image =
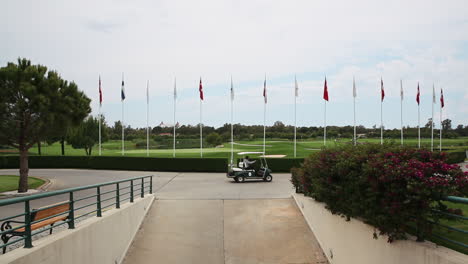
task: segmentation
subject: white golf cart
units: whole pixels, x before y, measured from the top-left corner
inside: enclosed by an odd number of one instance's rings
[[[260,168],[256,170],[252,167],[249,167],[249,164],[246,164],[242,161],[239,162],[237,168],[232,164],[227,174],[227,178],[233,178],[237,182],[243,182],[250,179],[261,179],[267,182],[271,182],[273,178],[271,174],[271,170],[268,167],[266,160],[264,156],[264,152],[241,152],[236,154],[241,156],[252,155],[262,155],[259,157],[260,163]]]

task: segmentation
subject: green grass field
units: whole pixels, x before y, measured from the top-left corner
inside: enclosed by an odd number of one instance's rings
[[[0,193],[8,191],[13,191],[18,189],[19,177],[20,176],[8,175],[0,175]],[[29,189],[34,189],[42,185],[45,181],[41,179],[33,177],[28,177],[28,183]]]
[[[285,155],[290,158],[294,157],[293,146],[293,141],[281,140],[268,140],[266,143],[266,153],[270,155]],[[313,139],[315,140],[297,141],[297,157],[305,157],[316,151],[320,150],[323,146],[323,139]],[[238,141],[234,146],[234,153],[245,151],[262,151],[263,147],[263,140],[253,140],[251,141]],[[224,147],[214,148],[203,148],[204,157],[211,158],[230,158],[230,143],[225,143]],[[121,156],[121,141],[116,140],[103,143],[102,150],[102,155],[107,156]],[[453,139],[443,139],[443,145],[444,149],[468,149],[468,137]],[[137,149],[134,142],[130,141],[125,141],[125,156],[146,156],[146,149]],[[55,143],[51,145],[42,144],[42,155],[61,155],[61,147],[59,143]],[[182,157],[186,158],[193,157],[200,157],[200,148],[193,148],[191,149],[176,149],[176,157]],[[173,153],[172,149],[150,149],[149,157],[172,157]],[[66,145],[65,150],[65,155],[74,156],[86,155],[84,149],[73,149],[70,145]],[[351,144],[350,140],[328,140],[326,146],[331,146],[343,144]],[[417,147],[417,139],[405,139],[405,145]],[[362,143],[367,142],[376,143],[380,143],[380,139],[360,139],[358,142]],[[422,146],[430,147],[430,139],[422,139]],[[16,154],[15,150],[1,151],[0,149],[0,154]],[[30,148],[30,154],[37,155],[37,147]],[[98,155],[98,146],[93,147],[92,155]],[[434,141],[434,148],[438,148],[438,141]],[[397,139],[394,143],[400,143]]]

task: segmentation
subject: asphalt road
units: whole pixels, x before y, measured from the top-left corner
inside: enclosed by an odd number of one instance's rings
[[[116,171],[94,170],[62,169],[31,169],[29,175],[51,180],[51,184],[46,191],[51,191],[89,185],[148,175],[154,175],[153,180],[153,187],[155,191],[163,186],[172,179],[176,175],[174,173],[134,171]],[[38,200],[31,201],[31,208],[37,208],[48,205],[65,201],[69,199],[68,195],[57,195],[59,196],[50,197]],[[0,219],[6,217],[22,213],[24,209],[24,203],[0,207]],[[77,199],[96,194],[96,189],[86,190],[75,193],[74,198]],[[0,175],[18,175],[18,170],[8,169],[0,170]],[[76,203],[75,208],[89,204],[93,199],[80,201]],[[89,207],[79,211],[77,215],[96,209]],[[101,192],[111,191],[116,186],[109,186],[102,189]],[[110,193],[102,197],[103,200],[114,195],[114,193]],[[115,201],[103,202],[103,206],[105,206]],[[127,185],[122,185],[121,188],[125,187]]]

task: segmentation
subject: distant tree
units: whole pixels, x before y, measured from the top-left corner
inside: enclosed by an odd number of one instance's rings
[[[442,121],[442,130],[445,132],[451,129],[452,127],[451,122],[453,122],[449,119],[446,119]]]
[[[214,132],[212,133],[210,133],[206,138],[206,142],[211,145],[216,146],[221,144],[222,143],[222,139],[220,135],[218,133]]]
[[[90,156],[92,153],[92,148],[98,143],[99,139],[99,119],[89,116],[86,120],[81,123],[78,127],[70,129],[67,138],[67,142],[71,144],[73,148],[79,149],[82,148],[85,150],[86,155]],[[107,129],[101,129],[101,141],[103,142],[107,141]]]
[[[32,65],[30,61],[25,59],[18,59],[17,64],[11,62],[4,67],[0,68],[0,144],[5,144],[18,149],[20,154],[20,176],[18,192],[26,192],[28,188],[28,150],[36,143],[47,139],[48,135],[55,133],[60,124],[69,122],[78,123],[90,113],[90,100],[83,92],[79,91],[76,83],[70,83],[62,79],[56,71],[48,71],[47,67],[40,65]]]
[[[432,126],[432,122],[433,124],[432,118],[429,118],[427,124],[426,122],[425,128],[431,128]]]

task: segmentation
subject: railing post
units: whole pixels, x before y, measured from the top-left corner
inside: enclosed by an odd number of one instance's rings
[[[69,195],[69,210],[68,223],[69,229],[74,229],[75,227],[74,207],[74,199],[73,192],[70,192]]]
[[[25,233],[24,248],[31,248],[33,247],[32,242],[31,227],[31,223],[32,219],[31,218],[30,205],[30,201],[28,200],[29,201],[25,201]]]
[[[116,208],[119,209],[120,207],[120,190],[119,183],[117,183],[116,186]]]
[[[134,191],[133,180],[129,181],[131,182],[130,185],[131,183],[130,188],[130,202],[133,203],[134,201],[134,196],[133,198],[134,194]]]
[[[153,192],[152,193],[153,181],[153,176],[150,176],[150,186],[149,193],[152,194]]]
[[[101,195],[100,186],[98,186],[97,189],[97,217],[102,217],[101,200]]]
[[[140,195],[142,199],[144,196],[144,178],[142,178],[141,181],[141,195]]]

